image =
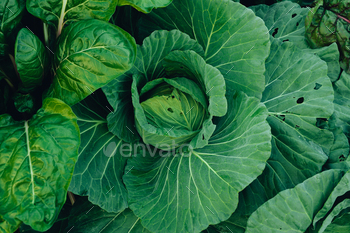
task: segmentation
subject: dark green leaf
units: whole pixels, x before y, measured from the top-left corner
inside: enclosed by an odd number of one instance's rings
[[[18,112],[24,113],[24,112],[33,114],[36,109],[35,108],[35,99],[33,95],[29,94],[16,93],[14,97],[14,104]]]
[[[173,1],[171,0],[118,0],[118,6],[130,5],[131,6],[140,11],[144,13],[149,13],[154,8],[165,7],[171,3]]]
[[[28,121],[14,121],[11,116],[6,114],[0,116],[0,149],[1,153],[0,160],[0,192],[1,196],[0,201],[0,218],[6,221],[0,223],[0,228],[5,228],[9,226],[16,227],[22,222],[39,231],[44,231],[50,228],[54,223],[62,207],[66,200],[66,194],[73,172],[74,167],[78,154],[78,147],[80,143],[79,129],[77,124],[76,117],[70,107],[60,100],[51,98],[48,98],[43,101],[43,107]],[[11,230],[7,228],[6,232]]]
[[[136,50],[136,45],[134,39],[127,33],[118,27],[103,21],[97,20],[84,20],[72,24],[65,29],[59,39],[57,48],[55,51],[55,70],[56,74],[49,91],[49,96],[64,100],[67,104],[72,105],[83,99],[97,89],[101,87],[130,69],[135,60]]]
[[[26,28],[22,28],[19,32],[17,36],[15,47],[15,60],[17,67],[18,72],[20,76],[22,83],[20,90],[26,93],[28,93],[32,91],[42,83],[44,72],[48,68],[49,60],[46,49],[37,36],[36,36]]]
[[[87,195],[92,203],[96,204],[108,211],[118,212],[124,210],[127,206],[127,195],[126,190],[122,181],[122,177],[126,163],[126,159],[131,156],[126,149],[130,146],[108,131],[106,117],[109,111],[108,107],[101,105],[107,102],[104,96],[101,97],[97,91],[84,100],[71,107],[78,118],[78,123],[81,133],[81,144],[79,148],[79,156],[75,168],[72,180],[68,190],[79,195]]]

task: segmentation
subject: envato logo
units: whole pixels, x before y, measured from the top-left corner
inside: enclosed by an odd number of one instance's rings
[[[171,145],[167,144],[158,144],[154,146],[147,144],[141,143],[137,143],[133,144],[122,142],[117,143],[113,141],[109,143],[103,148],[103,152],[105,156],[110,157],[115,155],[125,157],[136,157],[141,156],[145,157],[148,156],[152,157],[156,156],[165,157],[176,157],[178,156],[189,157],[193,150],[193,148],[191,145],[186,143],[181,145],[176,143],[173,139]],[[159,147],[164,149],[158,149]]]

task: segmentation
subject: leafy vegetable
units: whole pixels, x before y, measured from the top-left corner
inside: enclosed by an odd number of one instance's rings
[[[121,6],[128,5],[132,6],[138,10],[143,12],[146,13],[150,13],[153,8],[164,7],[170,4],[172,0],[118,0],[118,6]]]
[[[66,199],[66,192],[68,188],[78,153],[77,148],[80,142],[80,137],[76,117],[70,108],[60,100],[48,98],[44,100],[43,106],[31,120],[27,121],[16,121],[9,115],[5,114],[0,116],[0,148],[1,152],[0,169],[0,186],[1,194],[0,203],[2,207],[0,211],[1,220],[0,226],[3,231],[14,231],[22,221],[36,230],[43,231],[49,229],[57,217],[57,212],[52,210],[60,210]]]

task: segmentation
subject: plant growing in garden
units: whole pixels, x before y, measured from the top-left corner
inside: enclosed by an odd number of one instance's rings
[[[0,33],[0,112],[0,230],[13,233],[20,225],[20,232],[46,231],[53,232],[339,232],[349,227],[349,194],[350,84],[345,34],[348,21],[346,10],[349,2],[294,2],[287,1],[257,5],[254,1],[238,3],[230,0],[89,1],[22,1],[9,0],[0,4],[2,15]],[[21,20],[25,5],[28,12],[24,17],[37,17],[43,21],[43,35],[38,37]],[[77,201],[73,204],[65,203],[67,190],[75,194]],[[340,31],[334,35],[324,31],[324,25]]]

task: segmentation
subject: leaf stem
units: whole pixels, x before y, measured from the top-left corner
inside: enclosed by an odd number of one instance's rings
[[[49,39],[48,28],[48,24],[44,22],[43,23],[43,28],[45,43],[45,45],[49,47]]]
[[[63,23],[64,19],[66,6],[67,4],[67,0],[62,0],[62,5],[61,12],[58,25],[57,31],[56,38],[60,35],[63,27]]]

